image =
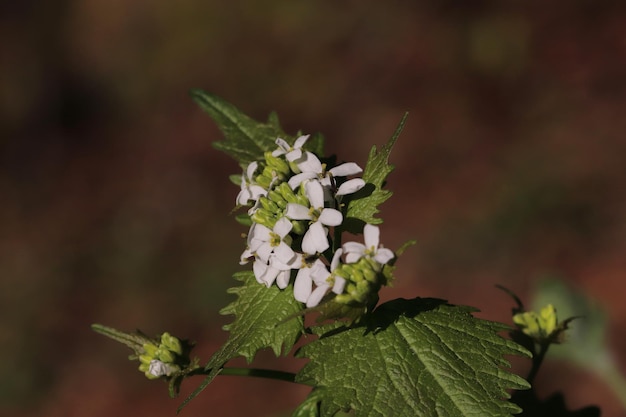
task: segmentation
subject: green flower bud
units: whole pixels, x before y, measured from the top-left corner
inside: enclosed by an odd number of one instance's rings
[[[271,170],[267,172],[264,170],[260,175],[255,178],[256,183],[262,187],[266,189],[269,189],[274,179],[272,175],[272,174]]]
[[[303,235],[306,231],[307,230],[306,223],[305,221],[291,220],[292,226],[293,224],[292,232],[299,235]]]
[[[145,353],[145,355],[152,357],[155,357],[157,353],[158,349],[158,347],[152,343],[146,343],[143,345],[143,349]]]
[[[171,363],[175,362],[176,358],[176,353],[173,352],[167,349],[164,348],[159,351],[157,357],[154,359],[157,359],[165,363]]]
[[[513,321],[522,331],[524,333],[538,342],[545,342],[555,338],[556,335],[564,330],[563,326],[559,326],[556,311],[553,305],[548,304],[538,314],[534,311],[519,313],[513,316]]]
[[[275,171],[283,176],[288,176],[291,172],[289,165],[285,159],[278,157],[273,156],[270,151],[264,153],[266,164],[267,162],[267,167],[271,167]]]
[[[180,355],[182,354],[182,346],[180,340],[166,332],[161,335],[161,346],[166,348],[170,351]]]
[[[365,282],[365,278],[361,270],[357,269],[359,268],[352,267],[350,272],[350,277],[349,279],[358,284],[362,282]]]
[[[276,219],[273,213],[263,208],[259,208],[251,215],[251,219],[255,222],[264,225],[272,230],[276,222]]]
[[[287,201],[280,193],[275,190],[272,190],[268,192],[267,198],[273,202],[277,208],[275,211],[282,211],[286,208],[287,202]]]
[[[269,212],[273,214],[276,213],[281,212],[282,210],[279,206],[276,201],[272,196],[268,194],[269,198],[265,197],[261,197],[259,198],[259,202],[262,207]],[[271,191],[270,194],[272,193]]]
[[[377,283],[379,280],[379,274],[375,271],[371,269],[366,269],[363,272],[364,279],[371,283]]]

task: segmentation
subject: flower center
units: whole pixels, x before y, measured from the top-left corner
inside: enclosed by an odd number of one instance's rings
[[[276,247],[279,246],[282,241],[282,240],[281,236],[273,232],[270,232],[270,235],[269,242],[272,247]]]

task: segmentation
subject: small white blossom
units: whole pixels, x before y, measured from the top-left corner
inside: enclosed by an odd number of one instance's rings
[[[372,258],[380,264],[385,264],[395,257],[394,253],[390,249],[379,247],[379,239],[380,231],[377,225],[366,224],[363,231],[365,244],[354,242],[345,242],[342,247],[346,255],[345,257],[346,263],[354,263],[364,256],[368,256]]]
[[[241,256],[249,257],[251,253],[261,260],[267,263],[272,255],[283,263],[288,264],[293,261],[295,253],[291,248],[284,240],[288,235],[292,228],[291,222],[287,218],[283,217],[277,221],[272,230],[263,225],[256,223],[251,227],[248,237],[248,247]]]
[[[298,301],[306,303],[312,291],[313,282],[312,275],[313,271],[321,268],[325,270],[325,265],[320,259],[316,259],[312,264],[305,264],[297,273],[294,284],[294,298]]]
[[[172,366],[173,365],[168,364],[156,359],[150,361],[148,373],[156,377],[169,376],[178,369]]]
[[[269,263],[264,262],[259,259],[255,260],[253,265],[253,269],[257,282],[264,284],[269,288],[275,281],[280,290],[288,286],[290,279],[291,269],[299,269],[302,263],[301,255],[298,255],[288,264],[283,263],[274,256],[270,258]]]
[[[241,182],[241,189],[237,197],[236,202],[239,205],[244,205],[248,204],[250,200],[256,202],[261,196],[265,196],[267,194],[267,190],[254,182],[254,175],[258,167],[258,162],[254,161],[248,165],[245,175],[242,175]]]
[[[339,265],[342,250],[338,249],[333,256],[330,267],[330,273],[325,264],[318,259],[302,274],[302,268],[298,273],[294,287],[294,298],[299,301],[306,302],[307,308],[316,307],[333,284],[332,291],[338,294],[342,292],[345,285],[345,280],[340,277],[335,277],[332,273]],[[313,282],[316,288],[313,290]],[[300,277],[300,282],[297,281]]]
[[[302,246],[302,250],[306,253],[311,255],[323,252],[329,247],[327,236],[327,229],[323,226],[337,226],[342,223],[343,217],[340,211],[330,208],[324,208],[324,191],[322,185],[317,181],[310,181],[305,184],[305,190],[311,206],[310,208],[294,203],[288,203],[284,216],[294,220],[314,220],[303,237]]]
[[[306,151],[302,158],[302,162],[298,163],[297,165],[301,172],[290,178],[288,182],[289,186],[294,189],[307,180],[316,179],[320,181],[324,187],[332,187],[332,177],[344,177],[358,174],[363,171],[356,163],[350,162],[341,164],[327,171],[325,170],[325,166],[313,153]],[[344,194],[348,194],[347,189],[354,189],[354,192],[361,188],[365,183],[360,180],[344,188]],[[361,186],[356,188],[359,184]]]
[[[303,154],[302,148],[308,140],[310,135],[304,135],[297,138],[292,148],[285,140],[281,138],[277,138],[275,142],[280,148],[272,152],[272,156],[279,156],[284,155],[288,162],[293,162],[297,161],[302,158]]]

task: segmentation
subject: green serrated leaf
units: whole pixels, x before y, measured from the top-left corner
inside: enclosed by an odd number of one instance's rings
[[[224,141],[213,142],[214,147],[224,152],[238,161],[241,166],[247,166],[250,162],[263,160],[264,152],[276,150],[277,146],[275,142],[278,137],[285,139],[288,143],[293,144],[295,138],[285,133],[281,127],[276,112],[271,112],[266,123],[259,122],[244,114],[232,104],[217,96],[200,90],[196,89],[191,91],[191,96],[209,115],[216,123],[224,136]],[[304,148],[319,156],[323,156],[323,148],[324,138],[319,132],[311,135]]]
[[[304,330],[303,319],[300,314],[303,308],[302,304],[294,299],[292,285],[282,290],[275,286],[267,287],[258,283],[250,270],[234,274],[234,278],[244,284],[230,289],[227,292],[237,295],[237,299],[222,310],[221,314],[236,316],[235,320],[223,328],[230,332],[229,340],[213,355],[205,367],[209,373],[201,384],[183,403],[178,409],[182,409],[187,403],[201,392],[219,373],[224,365],[230,360],[241,355],[250,363],[259,349],[271,348],[277,356],[289,352]]]
[[[394,167],[388,163],[390,153],[402,130],[407,119],[408,113],[405,113],[394,133],[389,141],[381,149],[379,153],[374,145],[370,152],[362,178],[366,182],[366,186],[361,190],[353,195],[350,202],[349,200],[346,217],[349,219],[357,219],[370,224],[378,224],[383,223],[381,219],[374,217],[379,211],[377,207],[391,197],[392,192],[387,190],[382,189],[388,175],[393,171]]]
[[[328,417],[340,410],[354,409],[356,416],[392,416],[396,417],[435,416],[507,416],[520,411],[518,407],[505,399],[510,398],[507,389],[527,389],[529,384],[520,377],[501,368],[510,366],[503,355],[515,355],[530,356],[529,352],[517,344],[498,335],[508,326],[472,317],[474,309],[446,304],[443,300],[415,298],[411,300],[399,299],[384,303],[357,327],[343,327],[339,324],[321,326],[313,329],[320,337],[299,350],[297,356],[311,360],[297,376],[296,381],[317,387],[297,415],[308,416],[307,412],[313,409],[312,401],[319,405],[319,416]]]
[[[280,127],[277,115],[271,112],[267,123],[258,122],[244,114],[231,104],[217,96],[200,90],[192,90],[191,94],[193,98],[210,116],[217,124],[226,139],[214,143],[215,147],[237,160],[244,167],[251,162],[263,159],[264,152],[276,149],[275,141],[278,136],[290,141],[291,140]]]

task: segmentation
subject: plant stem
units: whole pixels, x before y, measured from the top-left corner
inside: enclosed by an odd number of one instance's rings
[[[543,361],[550,345],[549,341],[544,343],[540,344],[540,348],[538,353],[533,356],[532,367],[526,380],[532,385],[533,381],[536,376]]]
[[[229,376],[238,376],[257,377],[278,380],[296,383],[296,374],[294,373],[268,369],[250,368],[224,367],[220,372],[220,375]]]

